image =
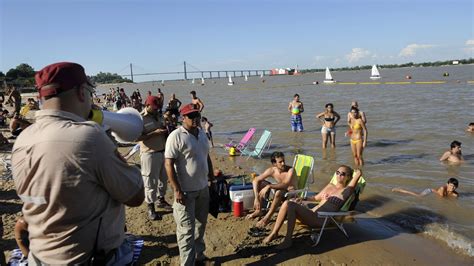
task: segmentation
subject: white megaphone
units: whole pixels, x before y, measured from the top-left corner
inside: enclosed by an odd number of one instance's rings
[[[142,133],[143,129],[143,121],[141,116],[139,112],[135,109],[130,107],[125,107],[116,112],[105,111],[99,110],[92,110],[89,116],[89,120],[93,121],[103,126],[109,126],[112,132],[112,134],[118,142],[123,143],[127,143],[135,141]]]

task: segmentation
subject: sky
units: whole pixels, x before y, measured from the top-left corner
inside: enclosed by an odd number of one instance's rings
[[[185,60],[189,70],[228,70],[284,68],[297,66],[301,69],[381,64],[394,64],[471,58],[474,53],[474,9],[472,0],[400,0],[388,1],[362,0],[358,1],[342,0],[303,1],[299,0],[248,1],[208,0],[181,1],[121,0],[53,0],[30,1],[20,0],[0,0],[0,70],[4,73],[22,63],[27,63],[37,70],[51,63],[62,61],[70,61],[82,64],[90,76],[100,71],[124,74],[131,72],[128,65],[132,64],[134,73],[148,73],[182,71]]]

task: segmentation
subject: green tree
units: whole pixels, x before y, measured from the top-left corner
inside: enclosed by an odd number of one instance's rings
[[[91,77],[92,81],[96,83],[106,84],[109,83],[115,83],[132,82],[131,80],[124,78],[121,76],[115,73],[109,73],[111,72],[103,73],[105,72],[100,72],[96,75]]]
[[[34,79],[35,71],[30,65],[23,63],[14,68],[10,69],[6,74],[6,81],[17,86],[24,87],[29,87],[34,86]]]

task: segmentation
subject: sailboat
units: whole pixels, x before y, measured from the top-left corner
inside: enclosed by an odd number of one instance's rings
[[[205,85],[205,82],[203,77],[201,77],[201,85]]]
[[[244,77],[245,81],[248,81],[248,77],[246,73]]]
[[[195,84],[195,79],[193,78],[191,83],[194,84]]]
[[[229,74],[228,79],[228,85],[230,86],[234,85],[234,81],[233,83],[232,78]]]
[[[372,67],[370,79],[375,80],[382,78],[380,76],[380,74],[376,65],[373,65]]]
[[[328,67],[326,69],[325,76],[325,80],[323,82],[327,84],[331,84],[336,82],[332,77],[332,76]]]
[[[161,80],[161,85],[164,86],[164,80]]]
[[[263,78],[264,77],[264,73],[263,72],[260,76],[260,78]]]

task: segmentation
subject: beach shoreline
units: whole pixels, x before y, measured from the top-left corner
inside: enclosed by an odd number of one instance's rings
[[[333,229],[325,231],[318,246],[313,247],[308,229],[297,227],[294,237],[293,247],[283,251],[276,251],[275,246],[282,240],[282,236],[268,246],[261,243],[263,237],[252,237],[247,233],[256,221],[246,220],[242,217],[236,218],[230,213],[220,213],[217,220],[209,215],[205,238],[206,244],[206,254],[212,261],[213,265],[272,265],[276,264],[289,265],[325,265],[329,264],[376,265],[472,265],[474,258],[457,253],[442,243],[418,233],[407,231],[383,218],[375,217],[366,213],[367,208],[362,207],[362,213],[356,216],[356,223],[350,223],[345,226],[350,237],[348,240],[340,231]],[[159,213],[163,215],[163,221],[151,221],[147,219],[146,210],[146,203],[137,208],[127,208],[126,213],[127,227],[129,232],[142,238],[146,241],[138,264],[155,265],[177,265],[179,261],[179,253],[176,242],[175,231],[176,227],[171,212],[163,209],[158,209]],[[20,215],[21,203],[15,193],[13,181],[1,179],[0,196],[4,234],[0,246],[5,253],[6,259],[15,245],[13,231],[15,220]],[[215,167],[220,169],[227,175],[240,175],[249,173],[252,160],[246,165],[236,165],[235,161],[224,155],[215,153],[215,148],[211,155]],[[168,200],[172,201],[172,194],[169,189],[167,196]],[[125,152],[129,148],[120,148],[121,152]],[[285,225],[280,234],[286,231]],[[364,202],[363,195],[360,203]],[[270,230],[273,222],[268,226]]]

